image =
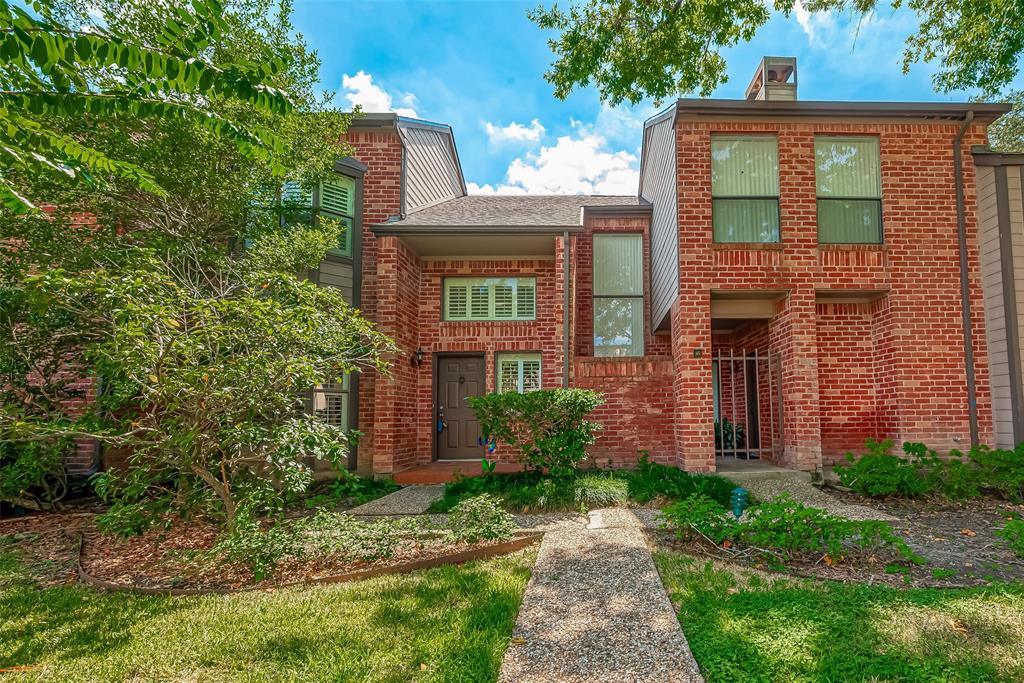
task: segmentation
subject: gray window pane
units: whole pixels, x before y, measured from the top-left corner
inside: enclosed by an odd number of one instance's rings
[[[819,234],[819,243],[863,244],[878,244],[882,242],[881,209],[880,200],[832,200],[820,199],[817,203]]]
[[[722,243],[775,243],[780,241],[778,200],[774,199],[713,199],[713,219],[714,241]]]

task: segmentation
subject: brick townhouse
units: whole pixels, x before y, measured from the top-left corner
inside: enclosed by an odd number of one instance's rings
[[[870,437],[923,441],[941,450],[992,442],[1001,425],[1021,422],[1019,403],[1011,404],[1001,383],[995,412],[991,378],[1007,376],[1006,334],[999,337],[998,365],[990,366],[985,317],[1000,319],[983,284],[979,237],[978,174],[989,124],[1009,108],[998,104],[826,102],[797,100],[794,59],[765,58],[742,100],[682,99],[644,124],[638,196],[468,196],[450,127],[384,113],[356,118],[346,137],[355,155],[338,163],[339,180],[313,198],[351,223],[353,239],[326,258],[317,276],[322,284],[344,287],[355,305],[398,343],[401,353],[388,376],[365,375],[315,392],[310,409],[364,433],[351,465],[363,473],[391,475],[448,461],[477,461],[484,453],[467,395],[568,386],[596,389],[606,397],[595,417],[605,426],[592,452],[599,463],[629,467],[639,454],[692,471],[714,471],[723,458],[761,458],[777,465],[811,471],[827,467]],[[1021,394],[1019,352],[1013,384]]]

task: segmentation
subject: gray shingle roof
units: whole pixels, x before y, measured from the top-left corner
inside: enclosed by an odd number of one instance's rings
[[[548,227],[580,226],[581,208],[585,206],[637,206],[640,200],[635,196],[539,195],[467,195],[425,208],[408,215],[404,219],[387,223],[388,227],[442,226],[489,227],[510,227],[521,226]]]

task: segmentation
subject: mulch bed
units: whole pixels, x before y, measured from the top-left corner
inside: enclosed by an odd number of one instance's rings
[[[786,563],[785,574],[825,580],[905,587],[961,587],[985,585],[992,582],[1024,582],[1024,559],[1017,557],[993,531],[1002,527],[1009,513],[1024,514],[1024,507],[986,498],[963,503],[899,499],[869,499],[852,492],[831,488],[827,492],[845,503],[868,506],[888,513],[900,519],[891,523],[894,530],[928,563],[918,566],[898,561],[892,557],[880,557],[856,551],[829,566],[817,555],[790,558]],[[716,547],[705,541],[681,541],[666,531],[651,532],[653,541],[662,547],[695,555],[709,557],[761,570],[772,570],[771,563],[756,553]]]
[[[18,551],[33,578],[47,586],[72,583],[78,578],[79,542],[81,538],[81,569],[101,587],[135,589],[148,591],[215,592],[273,588],[290,585],[360,578],[364,574],[371,575],[465,561],[516,549],[508,546],[524,546],[536,541],[532,537],[508,543],[451,544],[438,539],[425,539],[401,545],[393,556],[372,561],[347,561],[337,557],[282,561],[271,577],[258,582],[249,567],[242,563],[227,562],[209,552],[218,540],[218,529],[212,524],[196,521],[176,524],[169,529],[153,529],[137,537],[123,538],[98,532],[91,516],[49,515],[34,516],[0,523],[0,549],[12,548]]]
[[[927,571],[946,570],[957,573],[951,580],[960,584],[976,585],[990,581],[1024,581],[1024,558],[1018,558],[994,532],[1005,524],[1007,517],[1013,514],[1024,515],[1024,505],[1015,505],[998,499],[986,497],[962,502],[922,499],[871,499],[847,490],[831,487],[827,492],[843,501],[866,506],[886,512],[898,518],[892,525],[915,551],[928,559]]]

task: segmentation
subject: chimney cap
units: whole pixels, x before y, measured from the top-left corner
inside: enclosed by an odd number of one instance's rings
[[[761,61],[745,93],[746,100],[756,100],[773,99],[770,93],[766,92],[766,87],[786,92],[784,99],[795,100],[797,83],[796,57],[764,56]]]

